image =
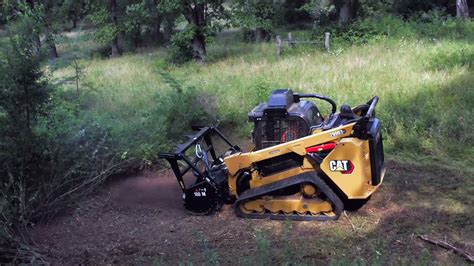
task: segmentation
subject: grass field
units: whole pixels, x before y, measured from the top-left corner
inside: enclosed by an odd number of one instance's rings
[[[78,52],[75,45],[63,45],[59,49],[66,57],[73,52],[87,57],[79,60],[83,75],[81,81],[82,103],[85,114],[111,129],[122,150],[134,155],[152,157],[152,150],[169,148],[169,139],[177,141],[175,134],[168,134],[168,138],[160,138],[155,135],[166,135],[168,131],[179,132],[190,121],[200,120],[194,112],[199,109],[205,112],[198,115],[205,118],[205,123],[220,123],[225,126],[229,125],[242,136],[249,136],[251,128],[246,122],[246,113],[260,101],[264,101],[272,90],[278,88],[290,88],[300,92],[314,92],[330,96],[339,104],[346,103],[353,106],[363,103],[376,94],[382,99],[376,111],[384,123],[385,143],[389,154],[410,158],[434,157],[445,162],[454,161],[464,161],[466,167],[472,170],[474,150],[473,126],[474,78],[472,65],[474,61],[474,31],[468,27],[465,34],[455,37],[436,38],[430,37],[386,37],[372,39],[362,45],[353,45],[335,36],[331,52],[327,53],[316,46],[301,46],[294,49],[285,48],[282,58],[276,58],[274,44],[249,44],[240,42],[235,31],[226,32],[216,38],[208,47],[209,63],[203,66],[192,63],[176,66],[166,64],[166,48],[150,49],[144,48],[115,59],[108,59],[86,56],[94,53],[83,48]],[[74,75],[74,68],[64,67],[53,72],[53,79],[60,80]],[[175,93],[181,89],[197,100],[186,104],[179,103],[185,99]],[[308,39],[312,34],[300,30],[294,34],[295,38]],[[320,107],[326,113],[329,107],[321,102]],[[89,41],[78,47],[94,47]],[[71,84],[68,89],[73,90],[75,85]],[[140,131],[154,132],[149,135]]]

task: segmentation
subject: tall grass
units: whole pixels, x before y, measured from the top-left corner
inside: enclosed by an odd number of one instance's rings
[[[359,37],[367,41],[354,42],[346,32],[335,36],[331,52],[327,53],[315,46],[300,46],[294,49],[285,49],[281,58],[275,56],[273,43],[253,44],[238,42],[237,34],[227,33],[221,42],[218,37],[209,47],[211,62],[203,66],[192,63],[179,66],[169,65],[164,62],[164,48],[147,50],[114,59],[83,59],[85,92],[86,96],[82,103],[87,114],[94,117],[111,128],[123,149],[143,153],[143,149],[127,145],[150,145],[154,148],[145,156],[150,156],[160,148],[169,147],[169,138],[159,138],[153,134],[166,135],[166,131],[153,131],[162,126],[161,120],[155,118],[162,115],[177,123],[188,115],[195,115],[198,110],[203,112],[198,115],[208,116],[207,121],[233,125],[241,135],[249,135],[250,127],[247,123],[246,114],[253,106],[262,101],[273,89],[290,87],[299,92],[314,92],[330,96],[339,104],[346,103],[353,106],[363,103],[376,94],[382,99],[376,111],[383,121],[387,150],[394,154],[425,154],[441,157],[454,157],[472,162],[473,148],[473,129],[474,78],[472,66],[474,61],[473,22],[448,21],[445,26],[434,23],[416,24],[393,19],[385,23],[385,27],[393,27],[389,33],[374,29],[374,39],[367,35]],[[196,106],[186,108],[185,98],[164,96],[174,90],[165,76],[171,77],[185,91],[193,91],[188,96],[196,98]],[[157,107],[170,101],[179,103],[171,115],[169,110]],[[53,77],[59,79],[71,74],[71,68],[55,71]],[[361,23],[357,26],[361,28],[374,27],[372,22]],[[320,102],[320,107],[326,114],[330,107]],[[295,35],[308,36],[304,31]],[[455,34],[445,35],[451,29]]]

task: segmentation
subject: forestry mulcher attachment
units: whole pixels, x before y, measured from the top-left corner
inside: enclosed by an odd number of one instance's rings
[[[379,97],[373,98],[365,104],[352,108],[344,104],[336,114],[336,104],[330,98],[316,94],[298,94],[288,89],[274,90],[266,103],[262,103],[254,108],[248,115],[250,121],[254,123],[253,137],[254,147],[250,152],[243,152],[238,146],[234,145],[215,127],[203,127],[172,153],[161,153],[159,157],[168,160],[183,192],[182,196],[185,208],[194,214],[205,215],[220,210],[223,204],[233,204],[236,215],[240,217],[303,220],[336,220],[345,209],[356,209],[362,206],[382,183],[385,171],[380,119],[375,118],[375,109]],[[323,100],[331,104],[332,112],[323,119],[317,106],[312,101],[302,100],[311,98]],[[225,150],[220,155],[216,149],[225,146]]]

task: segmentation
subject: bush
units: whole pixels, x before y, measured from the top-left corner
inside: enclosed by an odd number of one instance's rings
[[[438,9],[442,7],[446,7],[450,1],[448,0],[419,0],[415,1],[409,0],[398,0],[393,2],[393,11],[397,14],[407,18],[421,12],[430,12],[434,10]]]
[[[472,39],[474,35],[474,22],[469,20],[454,18],[438,10],[433,10],[428,12],[421,12],[413,16],[408,21],[393,15],[382,15],[365,18],[357,20],[348,26],[335,25],[331,26],[318,28],[313,34],[316,37],[322,36],[324,31],[330,31],[336,44],[353,44],[358,45],[383,39],[389,38],[393,40],[421,38],[426,38],[430,40],[437,39],[456,39],[463,38]]]
[[[86,125],[79,123],[77,106],[64,101],[57,96],[40,69],[40,62],[34,57],[31,42],[18,35],[11,39],[11,44],[1,60],[0,83],[0,214],[0,262],[31,262],[42,257],[31,247],[25,231],[27,227],[55,215],[75,203],[93,190],[114,172],[122,170],[121,166],[127,161],[117,160],[115,151],[109,148],[110,139],[107,131],[98,124],[93,123]]]
[[[354,44],[360,44],[365,43],[372,40],[377,40],[383,38],[402,38],[400,37],[409,38],[415,36],[415,29],[410,25],[399,18],[394,16],[389,15],[387,16],[381,16],[373,17],[361,20],[355,22],[341,34],[342,38]]]
[[[195,29],[191,26],[188,25],[185,29],[181,31],[174,34],[171,40],[171,45],[169,55],[170,53],[168,60],[172,63],[176,64],[180,64],[184,63],[193,59],[193,53],[192,42],[194,34]]]
[[[78,125],[77,130],[95,125],[108,134],[109,143],[107,148],[113,151],[122,158],[136,158],[138,167],[144,167],[157,159],[157,154],[161,151],[167,151],[174,148],[174,144],[181,141],[181,137],[189,132],[192,125],[207,125],[215,120],[208,113],[214,113],[215,99],[192,86],[184,86],[182,81],[175,78],[164,69],[173,68],[160,61],[149,68],[159,86],[152,85],[148,80],[138,83],[127,84],[122,87],[114,87],[114,78],[108,79],[113,83],[99,84],[93,75],[85,75],[83,83],[96,84],[94,90],[84,88],[76,101],[78,115],[73,122]],[[65,84],[59,96],[63,99],[77,99],[74,86]],[[129,94],[130,90],[130,86],[134,86],[132,90],[144,93],[139,95]],[[65,119],[67,127],[71,127],[68,119]],[[97,78],[103,78],[100,72]],[[117,95],[116,99],[111,95]]]

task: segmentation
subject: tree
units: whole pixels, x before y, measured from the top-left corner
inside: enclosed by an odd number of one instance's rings
[[[165,10],[170,13],[176,12],[183,15],[187,23],[186,28],[176,36],[174,36],[172,41],[175,46],[179,46],[183,49],[187,49],[188,45],[192,48],[192,57],[199,63],[204,63],[206,60],[207,51],[206,50],[206,37],[219,29],[221,25],[219,20],[227,20],[227,13],[223,5],[224,0],[163,0],[162,5],[163,10]]]
[[[10,42],[11,46],[5,53],[5,58],[1,60],[0,83],[0,109],[6,115],[2,127],[2,139],[8,138],[11,141],[3,141],[2,143],[7,146],[12,145],[17,149],[24,147],[17,152],[28,152],[28,145],[31,140],[33,132],[32,129],[37,117],[41,115],[49,100],[49,89],[46,81],[40,68],[40,62],[34,57],[34,48],[29,38],[19,34],[12,32]],[[2,150],[10,150],[6,147],[2,147]]]
[[[312,0],[307,3],[301,7],[301,9],[307,12],[313,20],[314,24],[317,25],[323,24],[331,20],[331,18],[335,13],[335,6],[333,1],[331,0]]]
[[[151,8],[150,6],[146,7],[146,1],[142,1],[144,2],[132,3],[126,6],[125,11],[124,26],[126,34],[127,32],[131,36],[134,46],[137,47],[141,44],[141,35],[142,25],[149,23],[152,24],[156,21],[150,21],[152,16],[156,16],[159,17],[155,8]]]
[[[44,11],[44,6],[41,4],[37,4],[33,1],[6,1],[2,6],[2,12],[6,21],[10,31],[23,37],[31,42],[31,45],[35,58],[39,60],[41,56],[41,46],[40,35],[43,31]]]
[[[164,40],[170,40],[175,24],[176,19],[180,16],[181,12],[175,6],[171,6],[167,3],[161,0],[129,0],[127,4],[126,3],[125,13],[123,17],[125,32],[131,39],[136,47],[141,43],[143,32],[146,32],[154,38],[155,42],[160,43]],[[164,26],[163,33],[161,32],[162,24]]]
[[[161,5],[160,3],[160,8],[159,8],[161,12],[162,18],[161,22],[163,23],[163,36],[166,41],[170,41],[174,32],[177,19],[181,16],[179,10],[173,8],[169,9],[166,5]]]
[[[89,12],[90,12],[89,7],[90,9],[90,1],[86,0],[64,0],[66,1],[62,1],[61,8],[61,16],[62,18],[66,18],[71,21],[73,30],[77,27],[78,22]]]
[[[49,50],[49,54],[50,58],[58,58],[58,52],[57,52],[55,36],[62,20],[61,14],[60,10],[61,10],[62,1],[52,0],[47,0],[43,1],[44,9],[45,10],[43,18],[43,25],[45,37],[45,41],[47,45]]]
[[[98,42],[110,45],[111,51],[111,57],[121,56],[121,48],[119,42],[119,34],[122,30],[122,26],[119,20],[120,14],[124,14],[117,1],[118,0],[109,0],[105,1],[97,0],[94,4],[94,12],[90,16],[91,20],[97,27],[95,34],[95,38]]]
[[[161,11],[160,4],[160,0],[142,0],[144,1],[139,4],[143,6],[143,13],[142,18],[144,18],[144,24],[146,24],[149,28],[149,32],[153,32],[152,33],[156,39],[156,41],[161,41],[162,37],[161,31],[161,26],[163,19],[163,15]]]
[[[193,58],[199,63],[204,63],[207,55],[206,46],[206,35],[210,33],[213,29],[214,20],[223,18],[225,11],[223,4],[224,0],[199,0],[197,1],[181,0],[183,7],[183,14],[187,21],[193,34],[192,35]]]
[[[285,0],[282,6],[282,10],[281,14],[285,20],[281,21],[286,24],[305,23],[312,21],[311,11],[310,13],[305,7],[305,5],[309,4],[313,1],[305,0]],[[322,3],[322,0],[317,1]]]
[[[355,18],[357,14],[358,4],[358,0],[336,0],[335,3],[336,3],[336,7],[339,11],[339,23],[344,24],[348,24],[351,20]]]
[[[38,158],[44,151],[38,147],[44,143],[38,139],[35,133],[35,126],[39,118],[47,108],[49,100],[49,89],[40,69],[40,62],[35,55],[31,36],[22,34],[22,32],[11,31],[9,34],[10,38],[10,43],[0,46],[0,193],[2,197],[0,209],[0,225],[2,229],[0,235],[0,258],[4,263],[6,259],[17,258],[25,238],[18,233],[22,226],[28,224],[28,212],[24,210],[37,195],[35,190],[26,188],[32,183],[45,181],[41,175],[45,166]]]
[[[4,8],[4,12],[8,14],[7,19],[10,25],[16,28],[15,31],[28,36],[33,44],[35,57],[39,58],[41,54],[41,47],[48,49],[51,58],[58,58],[55,35],[61,28],[62,16],[61,9],[62,1],[56,0],[51,0],[39,1],[29,0],[27,1],[7,1]],[[45,46],[42,45],[40,36],[45,36],[43,38]]]
[[[272,0],[236,0],[232,8],[233,15],[237,25],[244,28],[252,29],[253,38],[256,42],[260,42],[264,41],[269,40],[271,31],[273,27],[274,22],[275,10],[275,6]]]
[[[468,7],[467,0],[456,0],[456,15],[457,17],[468,18],[469,16],[469,11]]]
[[[111,48],[112,49],[111,56],[113,57],[121,55],[121,50],[118,41],[118,9],[117,0],[110,0],[109,5],[109,10],[112,22],[112,24],[115,30],[113,36],[112,35]]]

